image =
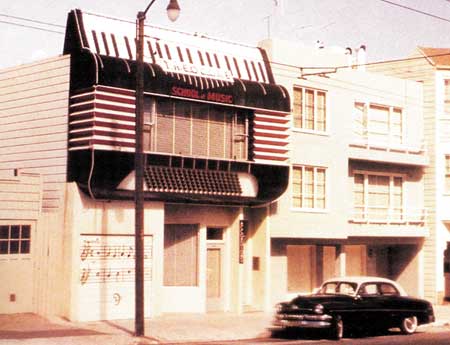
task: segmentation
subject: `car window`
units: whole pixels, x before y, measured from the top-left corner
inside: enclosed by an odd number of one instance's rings
[[[320,294],[341,294],[354,295],[356,290],[357,285],[356,283],[344,282],[332,282],[324,284],[318,292]]]
[[[354,295],[355,294],[356,284],[354,283],[343,282],[341,283],[340,283],[337,289],[337,293],[350,295]]]
[[[335,294],[336,292],[337,283],[332,282],[334,283],[327,283],[323,285],[321,289],[320,289],[318,293],[323,294]]]
[[[396,287],[391,284],[387,283],[381,283],[380,286],[380,291],[382,295],[399,295],[399,291],[396,288]]]
[[[378,291],[377,284],[375,283],[366,283],[368,284],[363,284],[360,289],[359,292],[360,295],[370,296],[371,295],[378,295]]]

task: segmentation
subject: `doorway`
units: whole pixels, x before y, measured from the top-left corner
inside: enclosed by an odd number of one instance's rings
[[[207,251],[206,260],[207,264],[206,291],[206,297],[207,311],[224,311],[224,270],[223,268],[224,264],[223,260],[224,252],[223,228],[207,228]]]

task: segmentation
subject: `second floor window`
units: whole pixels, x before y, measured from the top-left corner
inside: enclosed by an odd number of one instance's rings
[[[387,144],[401,144],[403,140],[403,123],[402,108],[396,107],[359,102],[355,102],[354,109],[354,113],[353,126],[355,135],[376,142]]]
[[[293,123],[295,128],[322,132],[326,131],[326,91],[305,88],[299,87],[295,87],[294,90],[293,119]]]
[[[401,176],[366,173],[354,173],[354,186],[353,190],[354,200],[354,218],[360,220],[388,222],[402,220],[403,216],[403,179]]]
[[[293,190],[292,194],[293,200],[293,207],[297,208],[316,209],[326,209],[326,169],[321,167],[301,166],[295,166],[293,169],[293,175],[292,180]]]

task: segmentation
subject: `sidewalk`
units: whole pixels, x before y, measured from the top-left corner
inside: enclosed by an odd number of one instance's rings
[[[146,320],[146,336],[139,338],[134,337],[134,320],[121,320],[77,323],[67,321],[57,318],[48,319],[32,314],[0,315],[0,345],[24,344],[29,345],[136,345],[156,344],[199,343],[211,341],[223,342],[229,340],[247,340],[270,335],[266,328],[270,325],[271,315],[259,312],[236,315],[232,313],[184,314],[168,314],[152,319]],[[436,323],[423,326],[426,330],[435,327],[450,326],[450,305],[444,306],[435,306]]]

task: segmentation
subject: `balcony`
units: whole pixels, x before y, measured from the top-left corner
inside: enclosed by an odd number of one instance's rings
[[[422,208],[394,209],[383,207],[370,206],[370,207],[363,205],[355,205],[350,219],[350,223],[365,224],[385,224],[424,225],[427,213],[426,214],[426,209]]]
[[[429,160],[427,156],[424,142],[420,142],[416,145],[412,145],[399,142],[399,140],[395,138],[375,136],[371,136],[367,134],[355,134],[349,144],[349,158],[353,159],[380,162],[387,162],[397,164],[403,164],[421,166],[425,166],[429,164]]]

